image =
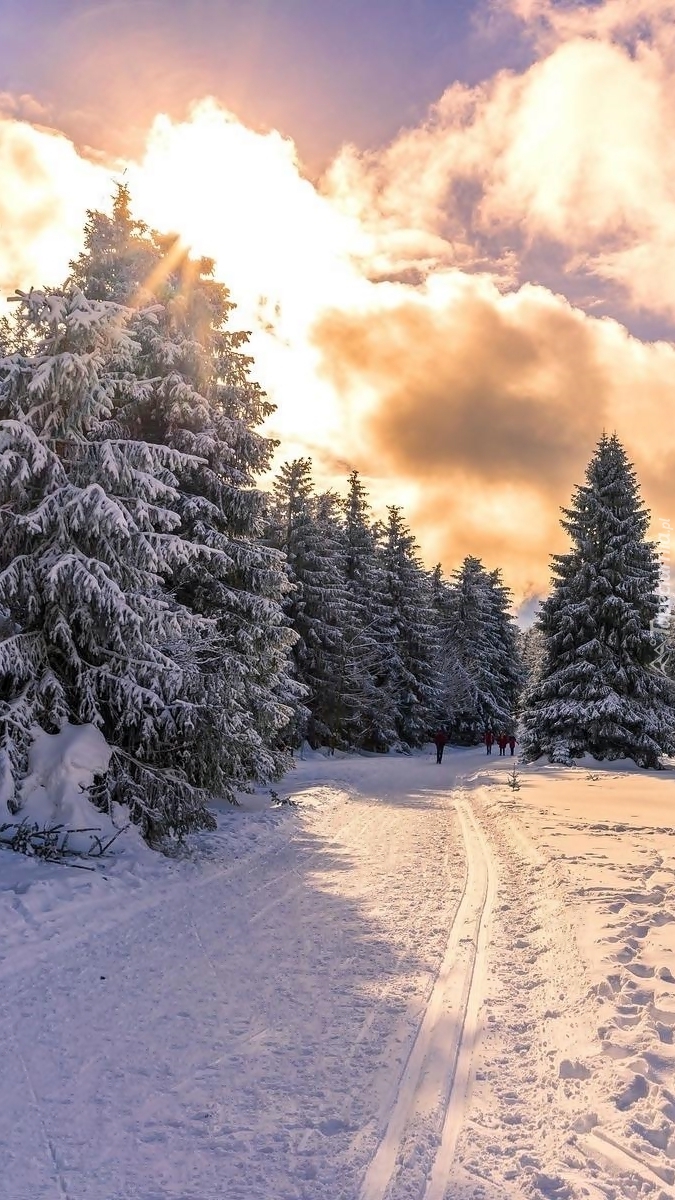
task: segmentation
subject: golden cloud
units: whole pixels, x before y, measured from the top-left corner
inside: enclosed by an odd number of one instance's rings
[[[305,178],[292,141],[276,133],[256,133],[212,101],[198,104],[185,122],[157,117],[141,157],[126,168],[139,215],[160,228],[176,230],[199,252],[212,255],[238,306],[237,320],[251,331],[256,373],[279,406],[270,430],[282,438],[280,457],[312,452],[321,486],[339,486],[348,463],[360,469],[372,484],[375,503],[403,502],[430,563],[440,557],[449,570],[465,552],[483,554],[490,565],[502,563],[520,593],[546,588],[548,553],[564,544],[556,521],[603,428],[616,429],[633,457],[656,515],[675,519],[673,405],[675,353],[669,344],[643,344],[614,320],[596,320],[547,288],[521,283],[528,250],[555,242],[566,266],[622,290],[637,311],[675,313],[675,60],[672,31],[657,0],[611,0],[601,5],[561,7],[546,0],[507,0],[539,37],[540,59],[523,73],[502,72],[478,87],[451,86],[419,127],[403,131],[389,146],[367,154],[346,147],[319,183]],[[114,170],[84,158],[66,138],[28,122],[0,119],[0,279],[7,289],[62,279],[80,243],[85,209],[107,203]]]
[[[596,363],[592,322],[542,289],[526,288],[515,296],[502,297],[490,284],[477,280],[454,292],[443,309],[417,295],[403,298],[400,304],[367,316],[339,311],[322,317],[315,334],[337,387],[366,385],[379,399],[365,419],[371,448],[389,460],[392,469],[429,477],[457,469],[463,475],[505,483],[532,479],[533,472],[545,487],[555,489],[568,475],[570,463],[578,464],[579,448],[592,445],[607,416],[607,382]]]
[[[349,409],[358,413],[357,465],[378,484],[383,478],[416,487],[410,511],[413,526],[422,533],[427,558],[455,563],[478,547],[491,565],[502,564],[519,594],[546,587],[548,555],[565,544],[558,523],[558,506],[567,502],[603,429],[617,430],[635,458],[648,502],[667,517],[674,502],[675,430],[670,423],[675,389],[675,350],[668,344],[645,345],[630,336],[616,321],[591,319],[545,289],[528,286],[504,296],[486,279],[447,277],[445,303],[438,285],[428,293],[402,294],[399,303],[365,313],[334,312],[322,316],[314,333],[324,357],[324,368]]]

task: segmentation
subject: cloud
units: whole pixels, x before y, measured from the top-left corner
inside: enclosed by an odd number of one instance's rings
[[[397,470],[434,476],[452,469],[474,479],[516,483],[538,477],[547,489],[557,488],[568,473],[570,461],[578,463],[579,446],[589,446],[606,419],[607,385],[595,359],[594,329],[584,316],[542,289],[526,288],[505,298],[488,280],[449,275],[430,291],[403,295],[400,303],[368,317],[341,311],[322,318],[315,334],[337,386],[363,381],[379,400],[367,418],[369,439]]]
[[[0,280],[0,298],[18,287],[62,282],[68,270],[68,263],[81,242],[86,208],[107,203],[111,190],[111,173],[82,157],[68,139],[56,132],[34,126],[25,121],[0,117]]]
[[[498,9],[518,17],[527,27],[541,54],[545,53],[560,43],[578,37],[591,37],[605,40],[614,39],[622,42],[629,47],[634,47],[636,43],[666,36],[671,32],[675,6],[668,0],[594,0],[590,3],[573,0],[561,4],[554,0],[500,0],[496,0]]]
[[[491,565],[502,564],[519,595],[546,590],[549,554],[566,546],[558,523],[559,505],[567,503],[603,429],[616,430],[627,445],[655,514],[669,516],[674,504],[675,432],[670,421],[675,395],[675,348],[665,343],[645,345],[614,321],[589,317],[545,289],[527,286],[505,295],[489,280],[453,272],[433,278],[424,290],[388,289],[388,302],[365,313],[331,312],[318,321],[315,332],[325,368],[347,411],[359,414],[351,435],[359,468],[371,477],[377,494],[392,486],[407,490],[407,507],[414,528],[422,535],[426,556],[452,565],[477,548]]]
[[[49,109],[35,97],[27,93],[17,95],[10,92],[0,92],[0,115],[31,123],[48,124],[49,120]]]
[[[595,277],[597,294],[605,297],[619,285],[635,308],[675,317],[675,26],[671,4],[620,0],[592,6],[557,6],[540,0],[514,1],[513,7],[536,30],[547,30],[540,59],[523,72],[503,71],[476,88],[455,84],[447,90],[420,126],[403,132],[389,147],[365,154],[347,146],[329,170],[325,185],[332,199],[371,230],[379,252],[378,271],[401,272],[405,258],[423,273],[454,265],[470,271],[489,271],[507,284],[527,278],[528,259],[539,244],[554,242],[562,248],[566,272]]]
[[[257,133],[213,101],[201,102],[183,121],[157,116],[139,159],[126,165],[137,213],[154,226],[177,231],[200,253],[212,255],[237,304],[236,323],[251,330],[256,373],[278,406],[269,430],[283,439],[279,458],[311,452],[320,486],[339,486],[349,464],[363,471],[377,506],[401,502],[421,540],[428,563],[440,558],[449,570],[469,551],[503,566],[521,596],[546,589],[548,553],[565,545],[557,520],[603,428],[616,429],[634,458],[655,516],[674,519],[675,433],[671,432],[675,377],[675,350],[666,343],[643,343],[618,321],[593,317],[597,303],[639,319],[642,310],[675,315],[675,63],[663,5],[617,0],[587,7],[512,0],[511,7],[532,30],[540,58],[521,73],[502,71],[478,87],[451,86],[421,123],[374,152],[345,147],[321,181],[307,179],[292,141],[275,132]],[[92,162],[56,133],[9,117],[0,121],[0,278],[7,288],[62,279],[80,242],[85,208],[106,205],[116,165]],[[548,288],[538,284],[540,261],[549,267]]]

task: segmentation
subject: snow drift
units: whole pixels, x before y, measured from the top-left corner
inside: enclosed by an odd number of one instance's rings
[[[6,821],[12,825],[0,838],[9,839],[18,822],[44,829],[60,828],[60,846],[79,854],[85,854],[96,847],[98,838],[103,844],[117,835],[126,823],[124,810],[118,805],[112,815],[100,811],[90,800],[90,790],[96,778],[108,769],[111,749],[100,731],[90,724],[76,726],[67,722],[57,734],[50,734],[38,729],[29,752],[28,771],[19,791],[19,811],[12,816],[5,800],[0,809],[2,824]]]

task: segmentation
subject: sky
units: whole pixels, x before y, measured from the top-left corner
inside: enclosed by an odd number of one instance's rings
[[[498,566],[525,606],[547,590],[549,554],[566,546],[557,521],[603,430],[617,430],[637,468],[657,540],[675,516],[675,6],[660,0],[368,0],[132,0],[0,0],[0,292],[61,281],[81,243],[85,209],[109,206],[115,179],[128,181],[137,215],[159,229],[177,231],[196,252],[212,256],[237,305],[234,322],[250,331],[256,374],[277,405],[269,430],[282,440],[277,460],[311,454],[319,486],[341,487],[352,466],[362,472],[380,512],[386,503],[402,503],[428,562],[452,570],[468,552]]]

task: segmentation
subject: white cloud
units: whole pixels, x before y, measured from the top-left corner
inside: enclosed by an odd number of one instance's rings
[[[67,273],[69,260],[81,244],[86,208],[107,204],[112,188],[110,172],[82,157],[69,140],[57,132],[33,126],[25,121],[0,116],[0,297],[18,287],[61,282]]]
[[[377,500],[412,505],[430,557],[442,552],[448,566],[469,547],[509,566],[523,591],[546,583],[546,556],[557,535],[557,504],[565,501],[602,426],[616,428],[635,457],[658,515],[670,516],[675,450],[671,421],[675,353],[669,345],[644,345],[614,321],[592,319],[546,288],[519,286],[524,250],[555,241],[572,269],[593,272],[639,308],[675,315],[675,59],[664,5],[629,0],[564,8],[538,0],[512,0],[540,40],[541,58],[523,73],[503,72],[476,88],[453,85],[419,127],[402,132],[391,145],[367,154],[346,147],[318,185],[304,177],[293,143],[275,133],[257,134],[212,102],[199,104],[186,122],[157,117],[142,158],[126,169],[137,211],[149,223],[179,232],[200,253],[212,255],[239,308],[234,320],[252,329],[257,373],[279,407],[272,426],[283,438],[283,455],[311,452],[327,485],[351,463],[371,477]],[[114,171],[84,159],[65,138],[15,120],[1,120],[0,277],[6,287],[61,280],[80,241],[85,209],[107,203]]]

